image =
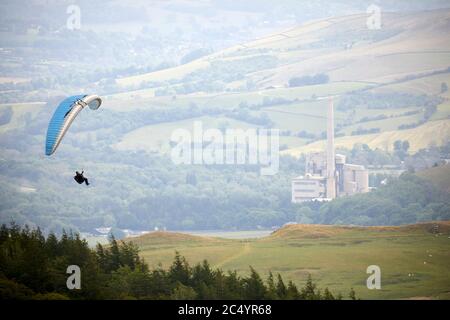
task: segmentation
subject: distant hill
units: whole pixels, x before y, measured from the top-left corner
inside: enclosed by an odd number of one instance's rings
[[[444,164],[446,165],[442,165],[435,167],[434,167],[418,172],[417,171],[417,175],[423,178],[431,181],[438,186],[443,190],[449,193],[450,193],[450,164]]]
[[[139,245],[152,244],[156,244],[160,243],[166,245],[172,243],[172,244],[176,243],[185,242],[196,243],[213,242],[218,240],[216,238],[196,236],[183,233],[175,232],[158,231],[154,232],[151,232],[138,237],[128,238]]]
[[[130,77],[117,79],[117,83],[122,86],[138,85],[144,82],[173,80],[185,78],[190,74],[212,71],[218,65],[224,66],[222,71],[230,70],[240,63],[264,56],[273,58],[274,64],[267,63],[256,70],[241,68],[240,72],[244,75],[246,80],[250,79],[261,89],[272,86],[285,86],[292,77],[306,74],[327,73],[332,81],[359,81],[382,84],[420,73],[447,68],[450,64],[448,28],[446,22],[450,15],[449,9],[416,13],[382,13],[383,27],[378,30],[369,30],[366,24],[367,14],[359,14],[337,17],[310,22],[301,26],[266,36],[250,42],[228,48],[177,67]],[[233,80],[226,83],[230,89],[237,86],[241,80]]]
[[[221,108],[232,109],[263,106],[261,110],[252,112],[254,116],[260,116],[263,111],[272,122],[273,126],[281,130],[290,131],[292,135],[282,137],[280,144],[286,146],[285,154],[294,155],[323,149],[323,141],[309,143],[308,139],[299,138],[296,133],[305,131],[318,137],[325,131],[326,97],[336,95],[335,104],[339,105],[340,96],[363,90],[380,94],[398,93],[416,95],[434,95],[443,98],[444,102],[437,106],[437,110],[426,124],[419,123],[423,117],[423,106],[402,105],[395,109],[375,109],[357,108],[356,114],[337,110],[337,125],[345,125],[341,130],[347,136],[336,139],[336,145],[350,149],[356,143],[366,143],[371,147],[390,151],[395,140],[409,140],[411,152],[415,152],[432,144],[441,145],[450,137],[448,92],[441,92],[441,83],[450,83],[450,41],[446,22],[450,17],[450,9],[419,12],[395,13],[382,13],[382,29],[369,31],[366,24],[367,14],[356,14],[317,20],[225,49],[172,68],[116,79],[117,84],[123,92],[110,96],[110,104],[119,109],[159,105],[169,109],[194,104],[200,108],[216,109]],[[150,138],[144,143],[131,141],[143,133],[140,128],[123,138],[118,146],[130,149],[158,149],[167,150],[167,142]],[[330,78],[328,83],[296,87],[288,87],[291,78],[324,74]],[[350,134],[360,128],[380,130],[378,134]],[[375,118],[378,116],[388,117],[382,120],[359,122],[363,118]],[[222,91],[218,94],[209,92],[213,83],[216,87],[212,91]],[[409,125],[411,129],[399,130],[401,125]],[[147,127],[146,135],[153,128]],[[155,129],[159,134],[162,126]]]
[[[175,129],[193,130],[194,121],[202,121],[203,128],[230,129],[279,128],[282,154],[297,156],[306,152],[324,150],[327,105],[330,96],[335,96],[336,146],[351,149],[355,143],[367,144],[373,149],[391,150],[396,140],[409,140],[411,154],[432,144],[441,146],[450,140],[450,110],[449,93],[442,84],[450,84],[450,41],[447,22],[450,17],[450,9],[416,12],[383,13],[381,30],[367,29],[365,13],[328,18],[314,21],[210,54],[182,65],[153,72],[133,71],[134,76],[117,76],[123,73],[105,74],[106,86],[99,82],[89,88],[103,96],[104,103],[98,112],[80,112],[53,158],[44,157],[43,150],[47,126],[55,107],[62,97],[51,97],[45,102],[0,104],[0,158],[1,199],[0,221],[45,226],[47,231],[69,229],[91,232],[101,226],[113,226],[120,229],[147,230],[165,227],[172,230],[267,228],[298,219],[290,201],[290,180],[304,171],[304,162],[281,156],[279,173],[269,181],[247,166],[178,166],[168,158],[174,144],[170,140]],[[424,202],[410,210],[402,203],[396,208],[397,200],[386,204],[380,195],[375,204],[382,203],[392,209],[387,216],[385,206],[365,207],[366,212],[356,205],[352,214],[332,221],[314,213],[308,222],[370,225],[411,223],[424,220],[447,219],[445,209],[436,216],[429,215],[439,209]],[[72,183],[73,171],[84,169],[92,184],[86,189]],[[61,94],[78,93],[81,88],[52,86]],[[407,203],[411,203],[407,189],[402,195]],[[304,80],[322,79],[323,84]],[[350,212],[347,207],[334,214]],[[80,78],[86,78],[80,68]],[[343,198],[338,204],[347,203]]]
[[[410,144],[410,152],[415,152],[428,147],[432,142],[436,145],[444,145],[448,140],[450,136],[450,120],[440,120],[438,121],[431,121],[415,128],[403,130],[387,131],[381,133],[373,134],[350,136],[340,137],[335,139],[335,146],[338,148],[344,148],[351,149],[355,143],[360,143],[367,144],[370,148],[374,149],[378,148],[385,151],[393,151],[393,145],[396,140],[408,140]],[[325,150],[326,141],[322,140],[298,147],[282,151],[282,154],[288,154],[292,156],[299,156],[300,154]]]
[[[169,266],[176,251],[183,255],[192,263],[200,262],[205,258],[215,267],[219,267],[225,270],[236,270],[241,274],[248,274],[248,265],[262,271],[265,278],[271,270],[274,274],[279,273],[286,279],[291,280],[298,284],[304,284],[309,273],[319,285],[344,294],[349,286],[354,288],[358,296],[364,299],[402,299],[407,298],[448,299],[450,283],[448,246],[450,235],[450,221],[440,221],[393,227],[362,227],[294,224],[278,229],[269,236],[258,239],[233,240],[229,239],[195,237],[166,232],[159,232],[130,239],[138,244],[141,250],[140,255],[153,267],[161,263],[163,267]],[[369,265],[379,265],[382,271],[382,290],[368,290],[366,286],[367,275],[366,270]]]
[[[274,231],[266,237],[262,237],[255,241],[292,240],[329,238],[352,235],[361,232],[368,234],[396,234],[400,232],[421,234],[450,233],[450,221],[433,221],[414,224],[395,226],[350,226],[332,225],[310,224],[290,224],[282,227]],[[213,236],[204,236],[192,235],[181,232],[161,231],[155,231],[140,236],[127,238],[127,239],[139,245],[157,245],[161,244],[166,245],[178,245],[182,242],[196,242],[204,244],[214,242],[221,243],[227,239]],[[229,239],[227,240],[242,242],[242,240],[233,240]]]
[[[284,240],[305,239],[326,238],[330,238],[338,236],[348,236],[356,233],[363,232],[369,235],[383,234],[385,235],[390,233],[395,234],[402,233],[433,234],[437,231],[443,233],[450,233],[450,221],[439,221],[437,222],[430,222],[398,226],[371,226],[367,227],[355,226],[318,225],[296,224],[288,225],[277,230],[270,235],[269,239],[277,240],[286,239]]]

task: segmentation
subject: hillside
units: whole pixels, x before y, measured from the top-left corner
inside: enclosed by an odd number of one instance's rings
[[[368,30],[364,13],[301,22],[291,28],[218,49],[197,59],[153,68],[102,71],[99,76],[87,76],[83,69],[75,68],[79,73],[58,79],[33,80],[33,85],[4,86],[3,96],[22,103],[0,103],[0,177],[2,181],[0,221],[46,226],[46,231],[68,229],[91,233],[100,227],[139,230],[167,229],[172,230],[217,230],[270,228],[292,221],[370,225],[411,223],[427,220],[448,219],[441,198],[433,199],[434,205],[417,196],[410,200],[407,185],[401,199],[387,202],[378,196],[373,207],[366,207],[363,215],[356,200],[352,214],[337,213],[340,219],[316,214],[298,216],[298,207],[290,203],[291,179],[304,172],[304,160],[294,158],[306,152],[323,150],[326,127],[326,109],[330,95],[335,97],[336,146],[346,148],[347,158],[365,165],[403,166],[401,156],[388,154],[397,140],[410,142],[408,152],[412,154],[431,145],[444,146],[450,141],[450,108],[448,88],[450,81],[450,45],[446,22],[450,17],[450,9],[415,12],[384,13],[382,29]],[[204,128],[228,129],[271,128],[280,129],[280,170],[274,177],[260,177],[258,166],[176,165],[170,158],[172,132],[177,129],[193,130],[194,121],[201,121]],[[79,114],[53,157],[44,157],[43,150],[47,126],[55,107],[64,96],[85,90],[100,94],[105,101],[98,111],[85,110]],[[92,185],[82,189],[72,183],[73,171],[83,169]],[[357,142],[376,150],[357,152],[354,158],[352,149]],[[137,38],[136,44],[149,46],[154,40]],[[442,155],[435,151],[424,163],[432,163]],[[419,205],[408,208],[403,202],[421,199]],[[152,57],[149,53],[159,49],[146,47],[140,54]],[[413,186],[420,196],[420,182]]]
[[[172,244],[177,244],[181,242],[198,243],[198,244],[205,243],[210,243],[219,240],[215,239],[217,238],[196,236],[183,233],[175,232],[156,231],[156,232],[147,233],[141,236],[132,238],[133,242],[141,246],[148,244],[154,245],[155,244],[161,244],[165,245]]]
[[[367,144],[370,148],[374,149],[379,148],[386,151],[392,151],[394,142],[397,140],[408,140],[410,143],[410,151],[415,152],[428,147],[432,143],[439,145],[443,145],[449,140],[450,134],[450,120],[441,120],[439,121],[431,121],[421,126],[412,129],[391,131],[382,132],[381,134],[374,134],[355,136],[342,137],[335,139],[335,146],[338,148],[344,148],[351,149],[354,144],[359,143]],[[282,154],[288,154],[294,156],[298,156],[303,153],[315,152],[324,150],[326,143],[325,141],[319,141],[303,146],[283,151]]]
[[[421,234],[434,234],[437,232],[446,234],[450,233],[450,221],[440,221],[438,222],[430,222],[398,226],[371,226],[367,227],[351,226],[319,225],[294,224],[283,227],[275,231],[269,236],[267,240],[293,240],[326,238],[330,238],[338,236],[349,236],[361,233],[373,236],[378,235],[410,233]]]
[[[440,92],[441,83],[450,82],[450,42],[445,21],[450,17],[450,10],[442,10],[417,13],[387,13],[383,15],[383,28],[379,30],[367,30],[365,15],[351,15],[314,21],[214,53],[180,66],[150,73],[116,79],[117,84],[125,91],[109,97],[111,105],[145,108],[157,105],[172,108],[193,105],[205,110],[253,108],[252,115],[259,116],[263,113],[267,115],[273,127],[290,132],[290,136],[283,136],[280,143],[290,148],[284,153],[293,155],[322,149],[323,142],[315,142],[325,130],[326,102],[321,99],[334,94],[337,107],[337,124],[342,126],[338,133],[346,135],[337,141],[338,146],[350,148],[356,143],[367,143],[370,147],[391,150],[393,142],[398,139],[410,141],[412,153],[433,144],[442,145],[450,138],[449,127],[450,105],[448,101],[448,92]],[[397,109],[369,108],[356,108],[352,110],[339,110],[340,98],[358,91],[364,91],[380,95],[379,100],[388,99],[385,95],[393,94],[428,95],[442,98],[430,120],[441,122],[420,124],[424,116],[423,105],[400,104]],[[326,74],[330,83],[289,88],[289,81],[296,76]],[[168,141],[152,142],[153,138],[142,144],[134,138],[142,133],[138,131],[124,137],[120,144],[143,150],[148,149],[149,144],[166,145],[160,150],[167,150]],[[361,133],[354,135],[360,128],[379,130],[380,134],[373,135]],[[296,135],[302,131],[316,136],[311,145],[311,139],[301,139]],[[362,119],[388,116],[388,120],[368,121]],[[402,126],[411,126],[412,130],[398,130]]]
[[[367,30],[365,14],[343,16],[314,21],[210,54],[187,63],[153,72],[113,79],[118,87],[105,96],[104,108],[115,115],[113,122],[125,130],[117,131],[114,146],[121,150],[138,150],[167,152],[171,133],[174,127],[184,128],[200,116],[213,115],[217,120],[214,126],[243,128],[272,126],[284,132],[280,142],[288,154],[294,155],[322,148],[320,140],[325,129],[327,96],[335,95],[337,133],[343,137],[336,142],[341,146],[350,148],[356,143],[364,143],[389,151],[396,139],[409,139],[412,153],[433,143],[441,145],[449,139],[448,121],[450,114],[448,90],[441,93],[441,83],[450,83],[450,43],[445,22],[450,16],[450,9],[410,13],[386,13],[383,17],[383,28],[379,30]],[[380,105],[341,108],[341,99],[357,92],[375,93]],[[1,132],[15,128],[16,120],[25,113],[35,113],[34,105],[28,103],[21,110],[10,104],[2,104],[0,112],[11,106],[14,114],[10,124],[0,125]],[[328,82],[309,85],[290,86],[289,81],[296,77],[317,75],[327,75]],[[125,113],[148,121],[128,128],[127,119],[120,119]],[[436,104],[436,109],[429,118],[425,116],[425,108],[429,103]],[[105,132],[92,126],[87,131],[94,136],[104,136]],[[407,102],[392,101],[406,94],[411,96]],[[421,101],[420,95],[426,95],[434,101]],[[361,130],[378,130],[377,135],[368,134]],[[381,106],[384,102],[396,105],[388,108]],[[411,130],[398,130],[402,126],[411,126]],[[244,115],[230,113],[245,109]],[[172,114],[179,115],[174,120]],[[416,132],[426,132],[419,136]],[[261,118],[269,119],[262,123]]]
[[[245,75],[246,79],[250,78],[261,89],[271,86],[284,86],[291,77],[302,74],[328,73],[332,81],[360,81],[384,84],[408,75],[446,68],[450,65],[449,51],[450,41],[446,36],[448,31],[446,21],[450,14],[449,10],[440,10],[420,13],[401,14],[386,13],[383,18],[383,28],[379,30],[368,30],[366,24],[366,14],[332,18],[308,23],[304,25],[223,50],[178,67],[131,77],[116,79],[120,86],[138,85],[145,81],[166,81],[172,79],[181,79],[190,74],[206,71],[216,64],[233,65],[251,58],[261,57],[261,52],[277,61],[275,66],[269,65],[256,71],[251,70]],[[235,85],[234,81],[227,85]]]
[[[199,262],[206,258],[215,266],[224,269],[235,269],[242,274],[247,274],[249,265],[267,274],[269,270],[293,281],[298,284],[304,284],[309,273],[321,287],[327,287],[336,292],[345,292],[345,288],[353,287],[360,298],[387,299],[399,299],[419,297],[448,299],[448,289],[450,285],[450,277],[447,271],[450,260],[448,252],[450,233],[450,221],[443,221],[393,227],[368,227],[309,225],[289,225],[275,231],[269,236],[258,239],[238,240],[205,238],[201,241],[196,237],[187,239],[182,236],[169,233],[159,233],[131,239],[139,245],[142,257],[153,267],[161,263],[165,266],[169,265],[176,249],[192,263]],[[382,273],[382,290],[368,290],[365,286],[367,267],[373,264],[380,266]],[[179,237],[179,241],[173,241],[175,237]]]

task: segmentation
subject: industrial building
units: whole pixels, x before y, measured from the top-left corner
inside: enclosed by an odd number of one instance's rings
[[[345,155],[335,154],[334,139],[334,112],[333,101],[331,100],[328,108],[327,123],[327,148],[326,152],[308,154],[306,157],[305,170],[305,175],[292,179],[292,202],[295,203],[314,200],[319,201],[327,201],[342,196],[365,192],[369,191],[368,171],[363,165],[347,164]]]

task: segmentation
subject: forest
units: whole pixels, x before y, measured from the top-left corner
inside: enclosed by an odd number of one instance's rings
[[[176,252],[172,265],[166,270],[161,267],[151,270],[143,259],[139,257],[138,247],[131,242],[117,241],[112,235],[108,246],[97,245],[96,249],[90,249],[86,241],[81,239],[78,233],[66,232],[59,238],[52,233],[46,238],[39,229],[22,228],[14,224],[4,225],[0,228],[0,299],[54,300],[81,299],[97,300],[102,299],[168,299],[240,299],[263,300],[288,299],[293,300],[332,300],[345,298],[340,294],[334,294],[327,288],[319,289],[309,276],[304,286],[299,288],[291,281],[286,283],[279,274],[275,275],[270,273],[267,279],[263,280],[256,270],[249,266],[250,272],[248,276],[239,276],[236,271],[226,271],[212,268],[206,260],[191,267],[186,259]],[[70,265],[77,265],[81,271],[80,289],[68,289],[66,283],[68,276],[65,269]],[[346,299],[356,299],[355,291],[351,288]]]
[[[352,150],[337,150],[346,155],[349,163],[358,163],[368,166],[399,165],[411,166],[410,172],[397,178],[381,173],[370,176],[371,186],[378,188],[367,194],[341,198],[325,204],[292,204],[290,200],[290,182],[293,176],[302,174],[304,170],[304,158],[281,157],[279,174],[271,177],[260,177],[257,166],[175,166],[163,156],[136,152],[108,152],[108,147],[96,149],[96,153],[105,165],[84,167],[93,187],[81,188],[73,183],[71,175],[61,181],[68,192],[60,193],[52,189],[59,182],[53,168],[57,163],[40,167],[40,160],[26,161],[0,161],[0,168],[5,178],[0,188],[2,195],[0,218],[2,223],[14,221],[21,225],[42,226],[45,233],[54,232],[61,234],[62,229],[94,233],[96,228],[104,226],[121,229],[152,230],[156,227],[169,230],[248,230],[281,226],[287,222],[374,225],[397,225],[428,220],[449,220],[450,204],[447,194],[428,181],[413,175],[414,165],[432,166],[434,159],[447,158],[448,146],[422,151],[415,155],[406,155],[407,142],[396,143],[398,148],[393,154],[371,149],[366,145],[355,146]],[[36,184],[36,191],[24,192],[17,188],[25,177]],[[74,155],[69,164],[63,163],[57,165],[68,167],[65,171],[76,168],[83,156]],[[121,166],[115,165],[120,160]]]
[[[447,193],[443,192],[430,182],[410,173],[404,173],[399,178],[395,178],[376,190],[365,194],[360,194],[350,197],[342,197],[322,205],[313,203],[304,204],[298,211],[297,220],[304,223],[339,224],[374,225],[399,225],[427,221],[450,220],[450,204]]]

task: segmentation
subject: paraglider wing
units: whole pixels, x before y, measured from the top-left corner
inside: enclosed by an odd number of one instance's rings
[[[97,110],[100,106],[102,102],[102,101],[99,96],[93,95],[89,95],[82,99],[92,110]]]
[[[81,110],[87,105],[93,110],[95,110],[99,108],[102,102],[99,96],[93,95],[75,95],[67,98],[61,102],[55,111],[50,121],[47,132],[46,140],[45,153],[49,156],[55,152],[68,129],[73,121]]]

